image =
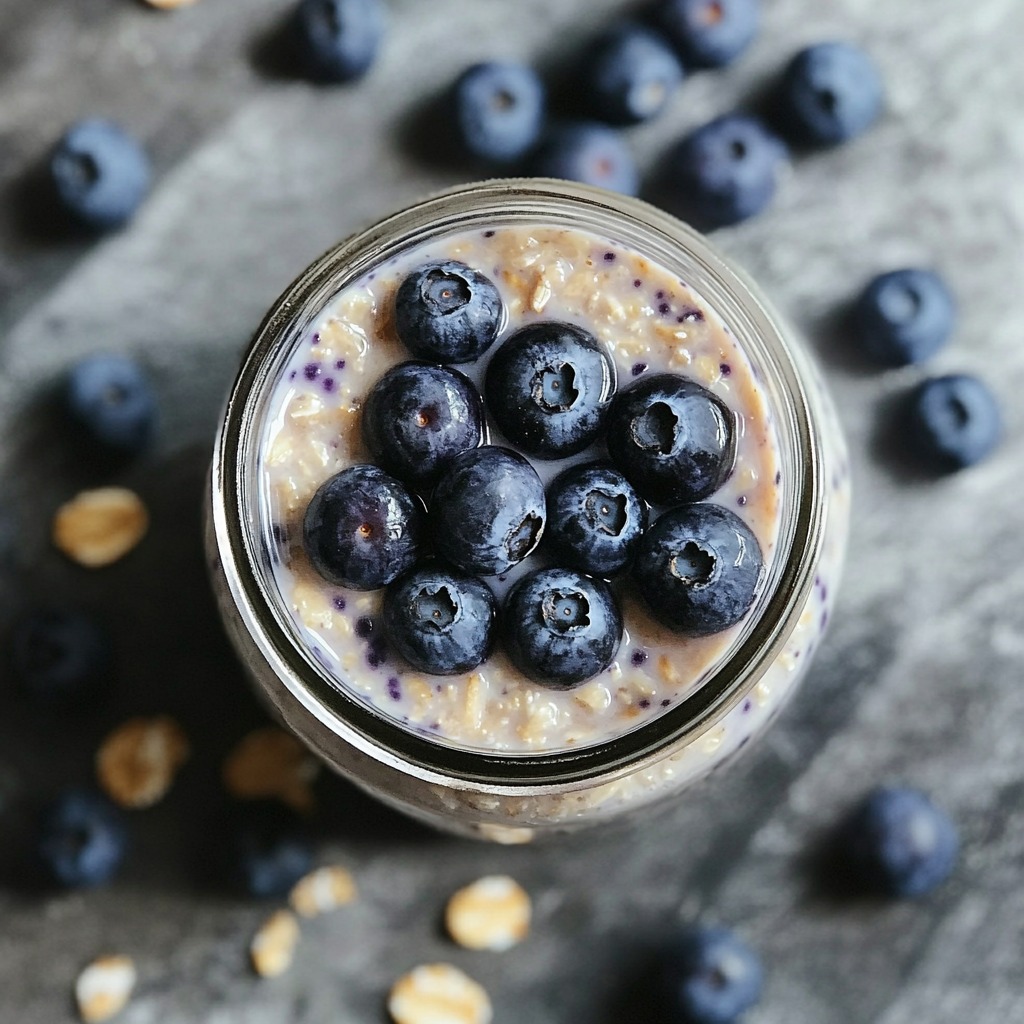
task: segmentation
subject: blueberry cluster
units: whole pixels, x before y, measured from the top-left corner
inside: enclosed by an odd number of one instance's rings
[[[720,399],[691,379],[670,373],[652,374],[618,390],[614,362],[596,338],[579,324],[539,321],[507,332],[505,308],[495,285],[477,270],[453,260],[424,265],[408,275],[397,289],[394,309],[397,334],[414,358],[389,369],[373,386],[363,406],[362,435],[375,462],[348,467],[321,484],[305,511],[304,547],[316,571],[333,584],[361,590],[385,589],[382,620],[388,643],[418,670],[446,675],[472,669],[488,657],[499,635],[512,662],[529,678],[553,688],[570,688],[603,671],[614,659],[624,628],[615,588],[631,579],[659,621],[687,636],[718,632],[738,622],[752,605],[764,568],[757,538],[731,510],[705,502],[732,473],[736,441],[734,415]],[[501,607],[482,577],[504,575],[536,551],[545,564],[518,577]],[[579,456],[545,487],[530,459],[549,461]],[[489,353],[481,396],[472,380],[450,364],[471,364]],[[489,443],[488,416],[508,446]]]

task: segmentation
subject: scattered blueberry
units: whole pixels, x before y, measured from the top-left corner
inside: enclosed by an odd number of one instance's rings
[[[38,851],[44,866],[56,882],[69,887],[89,887],[107,882],[117,873],[125,858],[128,842],[127,827],[118,809],[100,794],[82,790],[71,790],[61,795],[44,813],[38,839]]]
[[[612,124],[632,124],[650,119],[661,111],[683,80],[683,69],[676,54],[663,37],[650,29],[633,23],[623,23],[613,27],[598,40],[584,58],[583,86],[595,116]]]
[[[502,343],[486,368],[485,391],[488,409],[505,436],[527,454],[543,459],[557,459],[579,453],[597,438],[607,416],[616,384],[615,365],[607,351],[588,330],[566,323],[547,321],[523,326]]]
[[[614,661],[622,635],[622,619],[613,594],[606,583],[569,569],[551,568],[535,570],[520,578],[507,595],[502,617],[502,627],[505,649],[515,665],[533,681],[555,689],[570,689],[603,671]]]
[[[639,189],[639,175],[633,155],[621,135],[613,129],[600,123],[583,121],[553,124],[544,135],[534,160],[533,172],[540,176],[576,181],[629,195],[635,195]]]
[[[233,821],[233,833],[230,838],[228,871],[239,889],[247,894],[258,897],[277,897],[286,895],[300,878],[309,872],[313,865],[313,851],[297,814],[282,805],[271,802],[257,801],[238,808]]]
[[[951,874],[957,861],[959,846],[957,830],[951,819],[922,792],[908,787],[879,787],[870,793],[839,829],[840,855],[862,886],[889,895],[902,898],[922,896],[935,888]]]
[[[883,89],[881,77],[871,57],[858,47],[846,42],[827,42],[811,46],[797,53],[784,71],[780,87],[780,128],[793,142],[815,145],[836,145],[863,133],[879,116],[883,100]]]
[[[363,439],[378,465],[387,472],[404,481],[419,485],[432,482],[450,458],[466,449],[478,446],[485,440],[484,410],[482,400],[473,383],[463,374],[445,367],[407,361],[390,369],[376,382],[366,398],[362,413]]]
[[[61,204],[79,222],[94,230],[114,229],[128,222],[149,191],[151,175],[149,159],[144,149],[118,125],[108,120],[90,118],[73,124],[56,145],[49,162],[49,173]]]
[[[396,327],[399,338],[412,354],[422,359],[454,363],[473,362],[492,345],[500,332],[504,319],[504,306],[497,288],[487,277],[457,260],[425,265],[407,276],[397,291],[395,310]]]
[[[753,603],[762,579],[763,557],[756,537],[741,519],[726,508],[708,503],[699,503],[668,510],[654,523],[642,539],[633,572],[639,591],[654,617],[670,628],[684,635],[701,636],[720,632],[741,620]]]
[[[673,202],[699,229],[708,230],[737,223],[762,211],[774,197],[781,169],[787,157],[785,145],[757,119],[746,115],[728,113],[694,130],[669,151],[664,164]]]
[[[654,504],[675,504],[702,500],[718,489],[732,471],[735,454],[735,417],[721,400],[693,380],[672,373],[660,373],[642,377],[615,395],[607,423],[607,442],[611,460],[643,497]]]
[[[757,34],[760,18],[760,0],[661,0],[661,23],[686,62],[698,67],[718,67],[729,63],[738,57],[750,44]]]
[[[545,108],[545,91],[539,76],[531,67],[515,63],[490,62],[477,64],[467,69],[457,80],[454,87],[455,117],[459,140],[469,154],[485,161],[498,164],[509,163],[525,157],[538,141],[543,127]]]
[[[324,482],[311,499],[304,516],[303,533],[305,550],[315,570],[329,582],[359,590],[371,590],[383,587],[412,566],[419,555],[423,530],[422,506],[399,481],[373,465],[356,465],[343,470]]]
[[[611,577],[630,567],[648,520],[647,507],[621,473],[605,463],[588,463],[570,467],[562,472],[549,484],[547,492],[547,528],[544,539],[556,562],[596,576]]]
[[[954,471],[974,464],[985,458],[1000,442],[1003,431],[1002,417],[998,401],[988,386],[978,378],[969,375],[957,374],[926,379],[911,392],[908,409],[911,437],[921,455],[939,470]]]
[[[82,360],[70,368],[65,387],[65,403],[70,416],[97,443],[109,449],[127,453],[136,453],[146,447],[153,438],[156,420],[156,398],[145,371],[131,357],[115,354],[98,354]]]
[[[14,623],[10,637],[9,663],[12,677],[22,692],[43,704],[64,708],[89,705],[110,684],[114,661],[111,638],[98,621],[84,612],[64,609],[47,608],[25,613]]]
[[[732,1024],[759,1001],[763,984],[763,970],[759,956],[732,931],[723,927],[695,926],[685,930],[674,939],[665,951],[662,963],[661,977],[666,1016],[682,1024]]]
[[[485,446],[465,451],[452,459],[433,492],[430,507],[430,520],[438,554],[467,573],[481,575],[495,575],[506,571],[533,551],[540,539],[545,524],[545,499],[543,486],[535,470],[523,456],[502,447]]]
[[[370,69],[377,55],[386,27],[385,7],[381,0],[301,0],[296,10],[296,32],[300,57],[308,74],[315,79],[332,82],[344,82],[360,78]]]
[[[390,642],[415,669],[432,674],[445,675],[467,671],[479,665],[488,655],[492,647],[497,604],[491,590],[480,579],[438,568],[415,569],[392,583],[384,593],[383,620]]]
[[[952,293],[941,277],[933,271],[915,268],[905,268],[880,274],[869,282],[856,301],[853,312],[855,327],[861,346],[875,360],[886,365],[899,366],[924,361],[940,349],[948,340],[955,326],[956,308]]]

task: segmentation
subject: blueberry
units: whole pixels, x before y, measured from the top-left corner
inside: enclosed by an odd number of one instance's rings
[[[678,58],[665,39],[654,31],[633,23],[621,23],[605,33],[584,57],[583,87],[596,117],[614,124],[631,124],[650,119],[661,111],[683,80],[683,69]]]
[[[759,0],[662,0],[660,11],[662,25],[679,50],[684,60],[697,67],[718,67],[729,63],[738,57],[750,44],[757,34],[760,18]]]
[[[737,223],[755,215],[767,207],[775,195],[779,174],[787,156],[784,144],[755,117],[729,113],[698,128],[683,138],[666,156],[665,169],[673,201],[683,215],[701,229],[709,230]]]
[[[779,91],[779,108],[780,128],[794,142],[815,145],[835,145],[861,134],[878,118],[882,106],[883,90],[880,74],[870,56],[857,46],[844,42],[827,42],[811,46],[797,53],[783,73]]]
[[[605,348],[587,331],[572,324],[548,321],[527,325],[510,336],[496,352],[487,368],[484,389],[489,411],[506,437],[525,453],[543,459],[557,459],[579,453],[597,438],[605,421],[616,386],[615,365]]]
[[[854,325],[861,346],[870,357],[885,365],[900,366],[924,361],[946,344],[954,328],[956,316],[955,302],[949,288],[938,274],[926,269],[906,268],[880,274],[869,282],[856,301],[853,312]]]
[[[957,830],[950,818],[922,792],[908,787],[879,787],[870,793],[839,828],[839,849],[843,859],[861,885],[874,891],[901,898],[922,896],[935,888],[951,874],[957,861],[959,846]]]
[[[313,851],[297,814],[282,805],[267,801],[257,801],[237,809],[232,823],[233,827],[227,851],[230,859],[227,865],[229,877],[242,892],[257,897],[277,897],[286,895],[300,878],[309,872],[313,865]]]
[[[90,118],[78,122],[71,126],[59,141],[50,157],[49,174],[61,204],[77,221],[94,230],[114,229],[128,222],[149,191],[151,175],[149,159],[144,149],[117,124],[104,119]]]
[[[531,571],[519,579],[507,595],[502,617],[502,633],[506,652],[520,671],[536,683],[555,689],[570,689],[602,672],[615,658],[622,636],[622,619],[613,594],[606,583],[569,569],[550,568]]]
[[[65,792],[44,812],[38,839],[38,851],[44,865],[55,881],[69,887],[90,887],[109,881],[121,867],[127,851],[128,835],[124,820],[116,807],[98,793],[76,789]]]
[[[363,439],[379,466],[397,478],[416,485],[432,482],[449,459],[463,450],[479,446],[485,438],[483,402],[473,383],[463,374],[444,367],[415,362],[407,362],[391,368],[376,382],[366,398],[362,414]]]
[[[72,366],[67,377],[64,396],[67,410],[74,422],[84,429],[89,438],[107,449],[125,453],[135,453],[148,446],[154,434],[156,418],[156,398],[145,371],[131,357],[112,354],[99,354],[84,359]]]
[[[547,527],[544,539],[556,562],[596,576],[610,577],[625,571],[631,564],[648,521],[647,507],[623,475],[609,465],[596,462],[572,466],[560,473],[549,485],[547,491]]]
[[[633,571],[633,577],[653,616],[674,631],[691,636],[703,636],[719,632],[740,621],[752,605],[762,581],[763,557],[756,537],[741,519],[726,508],[707,502],[671,509],[660,516],[642,538]]]
[[[471,156],[496,164],[505,164],[521,159],[537,144],[544,123],[545,95],[543,84],[535,71],[526,65],[514,63],[486,62],[469,67],[457,80],[454,87],[454,103],[457,132],[462,145]]]
[[[607,424],[607,443],[611,459],[644,499],[654,504],[675,504],[702,500],[718,489],[731,473],[735,456],[735,416],[720,399],[691,379],[668,372],[643,377],[615,395]]]
[[[916,387],[910,395],[908,410],[911,439],[921,456],[938,470],[953,471],[975,464],[985,458],[999,444],[1003,432],[1002,417],[996,397],[984,382],[973,376],[958,374],[927,379]]]
[[[301,0],[296,10],[296,32],[300,56],[310,77],[327,82],[346,82],[363,76],[371,67],[377,55],[386,27],[385,7],[379,0]]]
[[[551,126],[545,134],[534,159],[533,170],[536,175],[576,181],[629,195],[635,195],[639,188],[639,175],[634,158],[626,142],[615,130],[603,124],[583,121],[561,123]]]
[[[467,671],[479,665],[489,654],[492,646],[497,604],[491,590],[479,579],[440,568],[433,567],[414,570],[392,583],[385,592],[383,607],[384,626],[391,643],[416,670],[433,674],[446,675]]]
[[[492,575],[505,572],[532,552],[539,542],[545,524],[545,500],[543,486],[535,470],[522,455],[501,447],[486,446],[466,451],[452,459],[433,492],[430,507],[430,520],[437,553],[469,574]]]
[[[114,661],[112,642],[108,633],[93,616],[77,610],[45,608],[26,613],[15,622],[10,637],[9,661],[12,675],[22,692],[43,704],[60,708],[87,706],[110,684]]]
[[[732,1024],[759,1001],[763,984],[763,970],[759,956],[731,930],[722,927],[694,926],[677,935],[664,952],[661,970],[662,993],[667,1017],[682,1024]]]
[[[493,344],[502,328],[504,320],[504,305],[496,286],[481,273],[458,261],[445,261],[422,266],[405,278],[396,293],[395,318],[398,337],[412,354],[422,359],[453,363],[464,363],[476,360]]]
[[[371,590],[383,587],[412,566],[419,555],[423,530],[423,516],[421,503],[398,481],[373,465],[355,465],[340,472],[323,483],[311,499],[304,516],[303,533],[305,550],[316,571],[329,582],[359,590]]]

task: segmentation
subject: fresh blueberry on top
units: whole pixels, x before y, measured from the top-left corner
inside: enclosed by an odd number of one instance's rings
[[[779,93],[780,130],[794,142],[812,145],[834,145],[861,135],[877,118],[882,108],[883,92],[881,77],[871,57],[858,47],[846,42],[826,42],[811,46],[797,53],[783,72]]]
[[[616,386],[615,366],[609,354],[591,333],[573,324],[548,321],[523,326],[502,343],[487,366],[484,388],[488,409],[504,435],[524,453],[543,459],[557,459],[579,453],[596,439],[605,421]]]
[[[959,847],[957,830],[950,818],[921,791],[906,787],[879,787],[870,793],[842,825],[839,831],[839,851],[845,863],[864,887],[891,896],[902,898],[923,896],[948,878],[956,864]]]
[[[446,261],[422,266],[405,278],[396,293],[395,318],[398,337],[412,354],[422,359],[451,363],[464,363],[476,360],[493,344],[501,330],[504,319],[504,307],[500,294],[494,284],[481,273],[458,261]]]
[[[584,58],[583,87],[595,116],[612,124],[630,124],[648,120],[660,112],[683,80],[683,69],[677,56],[666,40],[656,32],[635,23],[620,23],[599,38]]]
[[[759,956],[731,930],[722,927],[694,926],[684,930],[665,948],[661,968],[662,993],[667,1017],[682,1024],[732,1024],[759,1001],[763,984],[763,970]]]
[[[14,623],[9,640],[9,662],[12,676],[23,693],[43,704],[59,708],[84,707],[109,685],[114,665],[113,648],[109,634],[95,618],[81,611],[55,608],[44,608],[25,613]]]
[[[300,58],[309,77],[330,82],[344,82],[360,78],[370,69],[377,55],[386,27],[385,7],[381,0],[300,0],[296,13],[296,33]]]
[[[384,626],[391,643],[416,670],[433,674],[446,675],[468,671],[483,662],[492,649],[497,603],[490,589],[480,579],[437,567],[415,569],[392,583],[385,592],[383,607]]]
[[[534,159],[533,172],[539,176],[571,180],[629,195],[636,195],[639,189],[639,173],[628,145],[619,133],[606,125],[594,122],[576,121],[554,124],[545,133]]]
[[[927,379],[916,387],[910,395],[908,410],[911,439],[921,456],[939,471],[954,471],[974,464],[985,458],[1000,442],[1003,432],[1002,417],[998,401],[988,385],[974,376],[958,374]]]
[[[606,435],[610,458],[642,497],[653,504],[672,504],[699,501],[709,496],[722,485],[732,471],[735,454],[735,417],[722,400],[693,380],[672,373],[660,373],[640,378],[615,396],[608,419]]]
[[[665,170],[674,203],[682,214],[704,231],[737,223],[755,215],[768,206],[775,194],[780,173],[787,156],[785,145],[757,119],[746,115],[728,114],[703,125],[684,137],[666,156]]]
[[[149,158],[141,145],[114,122],[91,117],[73,124],[56,145],[49,162],[49,174],[60,202],[66,211],[84,226],[94,230],[114,229],[128,222],[149,191],[151,174]]]
[[[619,574],[630,566],[648,521],[648,508],[623,475],[606,463],[595,462],[572,466],[561,472],[549,485],[547,491],[547,527],[544,540],[555,561],[598,577],[609,577]]]
[[[678,49],[684,60],[696,67],[718,67],[730,63],[746,49],[756,36],[760,19],[760,0],[661,0],[660,13],[662,25]]]
[[[459,139],[467,152],[478,159],[497,164],[509,163],[523,158],[537,143],[543,126],[545,107],[545,91],[539,76],[532,68],[519,63],[487,62],[469,67],[457,80],[454,87],[455,120]]]
[[[551,568],[531,571],[516,582],[507,595],[502,616],[502,629],[505,649],[514,664],[532,681],[554,689],[571,689],[603,671],[614,660],[622,635],[622,618],[611,590],[605,582],[568,569]]]
[[[469,377],[449,368],[417,362],[407,362],[391,368],[375,383],[367,396],[362,413],[363,439],[378,465],[387,472],[416,486],[432,482],[449,459],[465,449],[479,446],[485,439],[484,409],[481,397]]]
[[[383,587],[412,566],[420,553],[424,519],[421,504],[403,484],[374,465],[355,465],[343,470],[325,481],[315,493],[306,510],[303,526],[304,548],[315,570],[329,582],[359,590],[371,590]]]
[[[227,865],[228,876],[243,893],[258,897],[283,897],[313,866],[313,850],[297,814],[281,804],[269,801],[256,801],[238,808],[235,812],[227,851],[229,858]]]
[[[87,887],[101,884],[112,879],[123,863],[128,846],[128,832],[122,816],[116,807],[100,794],[84,790],[70,790],[61,795],[44,813],[38,838],[38,851],[44,867],[56,882],[67,887]]]
[[[67,409],[72,419],[85,430],[90,439],[108,449],[125,453],[135,453],[146,447],[154,435],[156,419],[156,399],[148,377],[140,365],[128,356],[112,354],[98,354],[84,359],[72,366],[67,377],[64,396]]]
[[[543,486],[535,470],[524,457],[508,449],[494,446],[466,450],[452,459],[435,487],[430,504],[430,522],[438,554],[467,573],[482,575],[494,575],[505,572],[530,554],[539,542],[545,524],[545,499]]]
[[[951,291],[942,278],[933,271],[917,268],[904,268],[880,274],[869,282],[856,301],[853,312],[855,328],[861,345],[871,358],[885,365],[900,366],[924,361],[945,345],[952,333],[956,318],[956,307]]]
[[[763,558],[757,538],[740,518],[724,507],[707,502],[673,508],[661,515],[642,538],[633,571],[633,577],[653,616],[671,629],[684,635],[701,636],[717,633],[740,621],[753,604],[762,580]]]

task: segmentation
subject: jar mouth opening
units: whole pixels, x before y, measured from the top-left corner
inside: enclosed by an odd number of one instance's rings
[[[568,786],[592,777],[612,778],[703,732],[748,695],[789,638],[809,593],[823,533],[823,476],[817,431],[804,387],[773,313],[750,282],[722,259],[702,236],[664,212],[641,201],[573,183],[538,179],[506,179],[465,186],[436,195],[390,216],[338,245],[310,266],[275,303],[254,337],[229,398],[213,464],[214,524],[217,542],[238,610],[292,699],[291,709],[272,695],[301,736],[303,715],[311,714],[343,742],[398,769],[472,787]],[[333,683],[310,654],[298,648],[275,600],[274,585],[260,568],[262,510],[256,505],[261,404],[252,397],[265,395],[275,379],[276,355],[342,289],[388,259],[430,239],[487,226],[542,223],[579,229],[609,238],[684,277],[711,308],[722,315],[768,389],[786,402],[772,399],[784,468],[783,511],[776,551],[755,613],[709,678],[661,714],[621,735],[582,747],[536,753],[488,751],[452,745],[386,717]]]

